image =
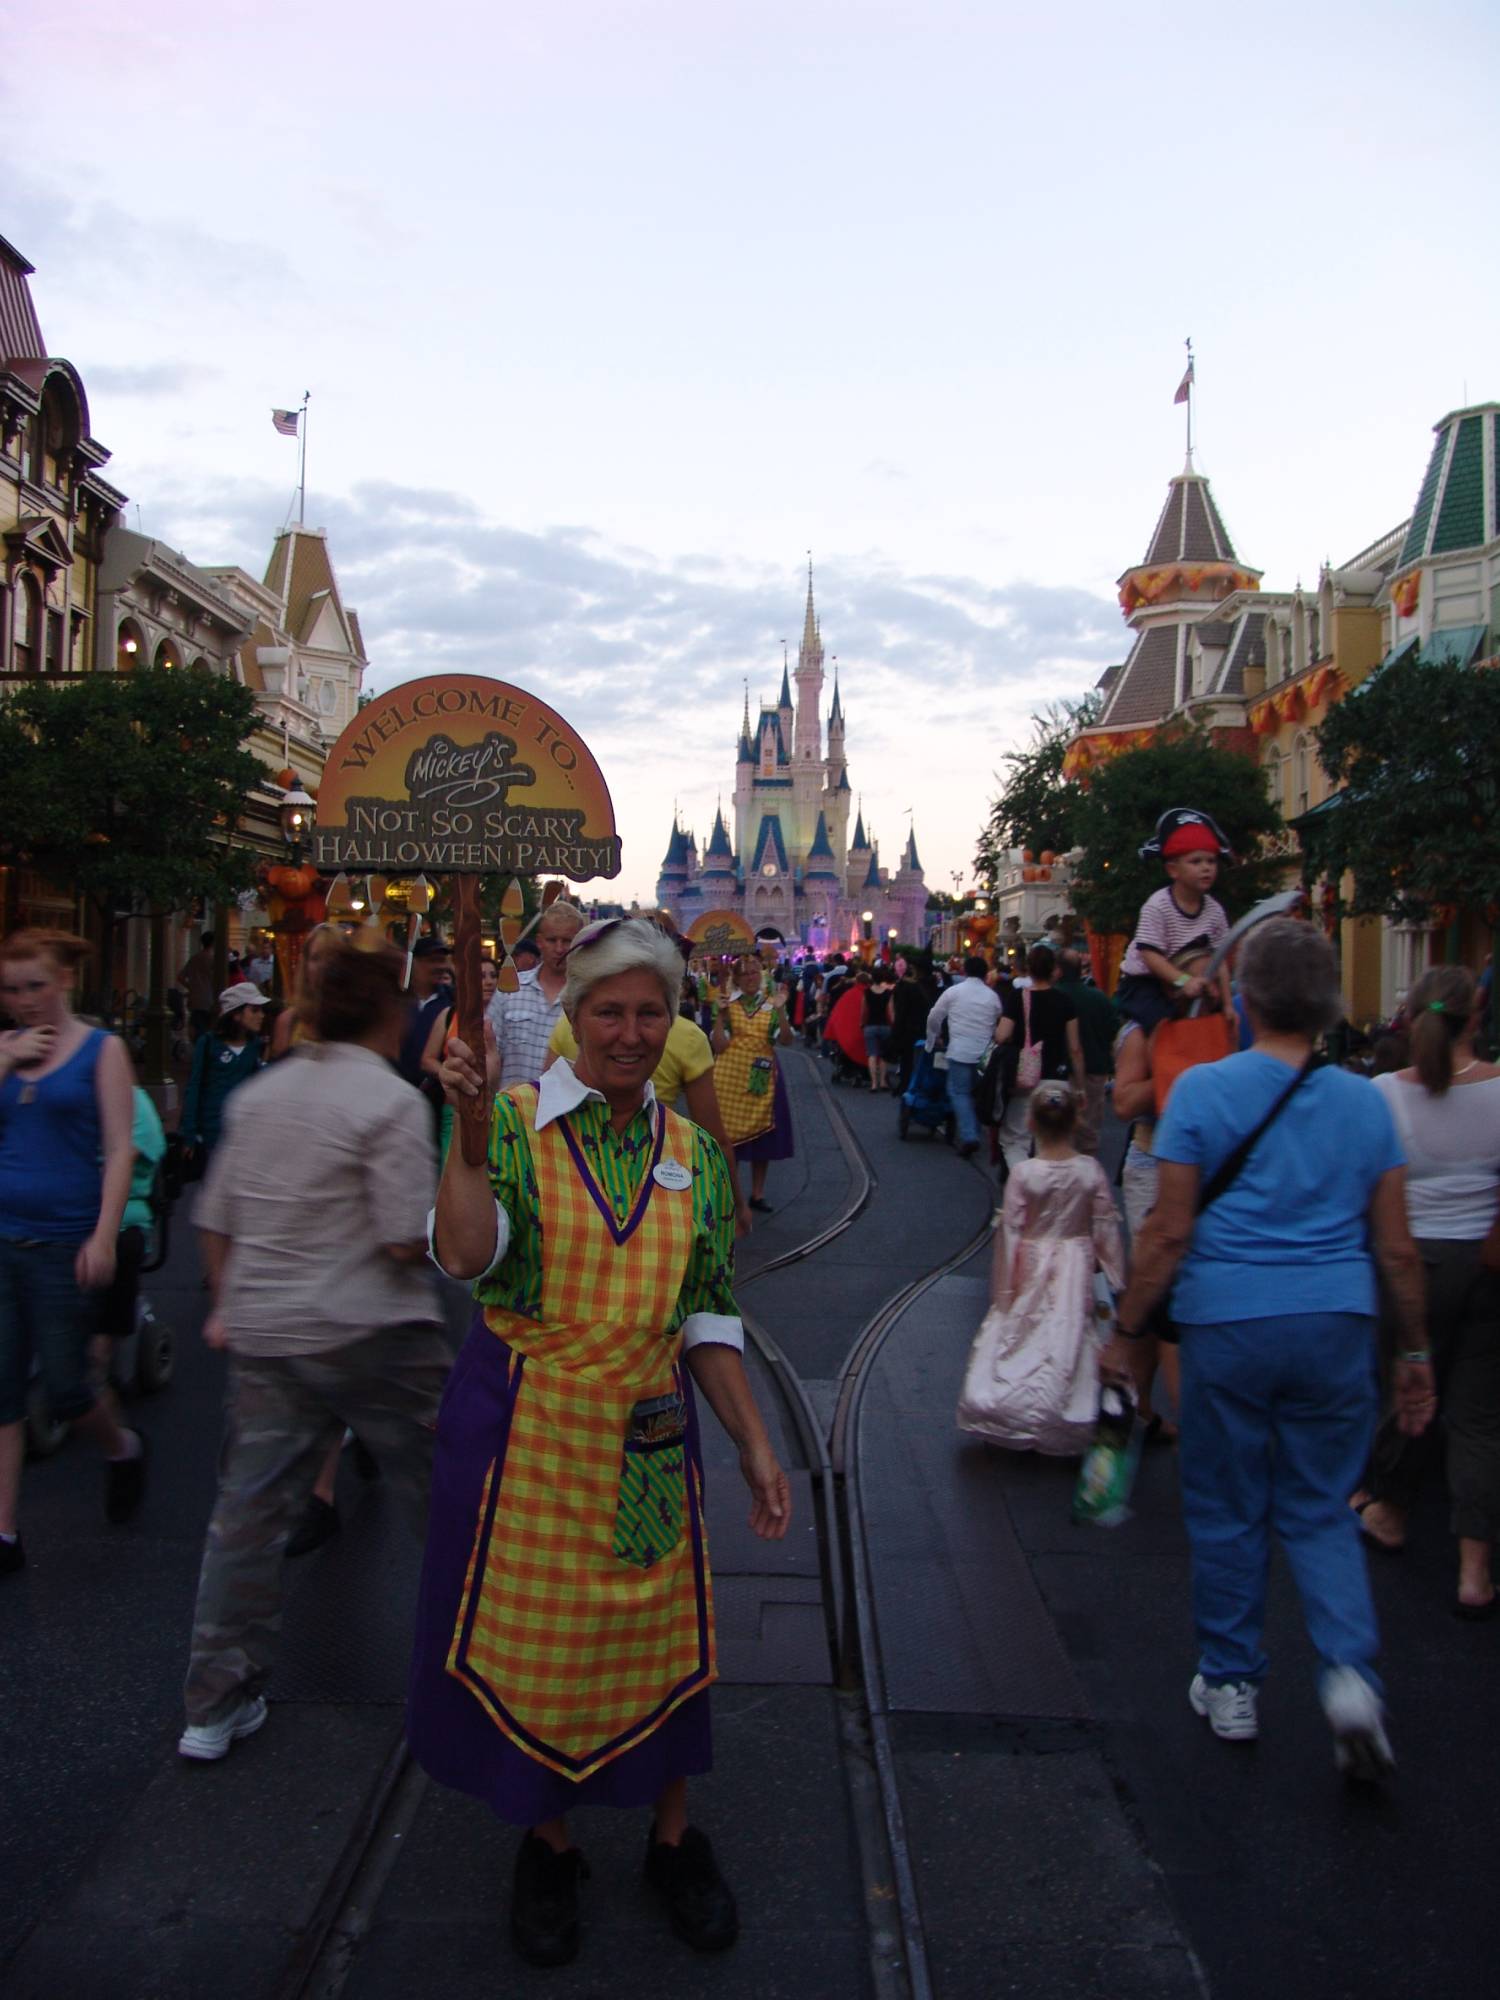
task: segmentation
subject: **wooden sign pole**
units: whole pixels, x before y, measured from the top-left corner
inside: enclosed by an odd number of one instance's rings
[[[482,1072],[486,1063],[481,974],[480,876],[463,873],[452,878],[455,923],[454,946],[454,1004],[458,1038],[466,1045]],[[482,1166],[487,1156],[490,1100],[488,1090],[483,1088],[473,1100],[466,1101],[458,1113],[459,1137],[466,1166]]]

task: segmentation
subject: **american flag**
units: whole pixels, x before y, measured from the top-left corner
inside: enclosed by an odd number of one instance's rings
[[[294,437],[298,436],[300,412],[296,410],[273,409],[271,413],[274,428],[282,435]]]
[[[1174,404],[1180,404],[1188,401],[1191,388],[1195,381],[1193,361],[1189,360],[1186,370],[1174,396]]]

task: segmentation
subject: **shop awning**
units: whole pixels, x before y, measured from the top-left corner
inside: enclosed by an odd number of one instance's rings
[[[1285,822],[1290,830],[1300,833],[1306,828],[1326,818],[1333,812],[1342,808],[1346,802],[1347,790],[1340,789],[1307,811]]]
[[[1488,627],[1482,623],[1435,630],[1422,649],[1422,658],[1426,663],[1469,665],[1478,655],[1488,635]]]

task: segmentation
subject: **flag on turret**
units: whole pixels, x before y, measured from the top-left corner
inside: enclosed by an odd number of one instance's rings
[[[273,426],[279,434],[294,437],[298,436],[300,412],[295,410],[272,409]]]
[[[1190,359],[1183,377],[1174,396],[1174,404],[1180,404],[1189,400],[1190,389],[1194,381],[1194,366]]]

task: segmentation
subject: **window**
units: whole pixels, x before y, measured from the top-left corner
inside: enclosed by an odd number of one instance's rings
[[[1293,770],[1293,806],[1292,817],[1297,817],[1307,812],[1310,805],[1310,756],[1307,738],[1300,734],[1295,741],[1292,754]]]
[[[41,640],[42,614],[41,596],[34,578],[24,572],[19,579],[15,596],[13,643],[13,670],[18,674],[36,673],[38,667],[38,651]]]
[[[117,637],[116,662],[117,671],[127,672],[142,662],[142,640],[140,632],[133,622],[127,620],[120,626]]]
[[[48,610],[46,614],[46,670],[49,675],[60,675],[64,670],[64,643],[65,623],[63,613],[59,610]]]
[[[154,665],[159,668],[177,669],[182,664],[176,646],[171,641],[163,639],[157,647],[154,659]]]
[[[1285,807],[1283,783],[1282,759],[1279,749],[1273,744],[1266,751],[1263,764],[1270,801],[1278,812],[1284,815]]]
[[[88,620],[82,611],[74,610],[71,615],[71,625],[69,659],[69,671],[76,674],[87,670]]]

